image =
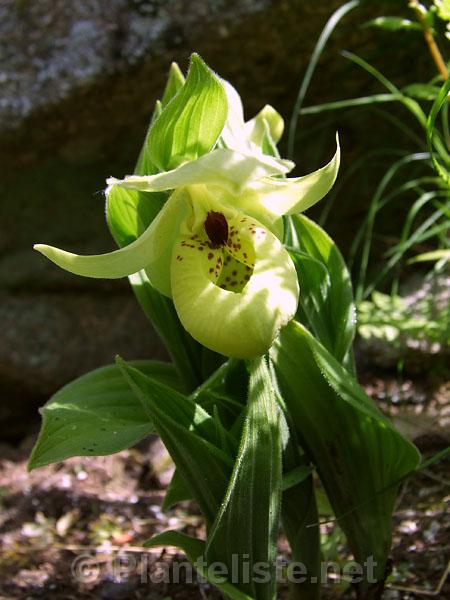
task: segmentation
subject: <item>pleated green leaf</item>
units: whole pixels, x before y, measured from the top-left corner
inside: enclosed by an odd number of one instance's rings
[[[231,359],[219,367],[216,371],[191,394],[190,398],[203,407],[209,414],[220,415],[220,419],[224,422],[230,434],[226,435],[223,429],[217,435],[224,443],[224,447],[228,448],[232,456],[237,454],[242,423],[243,403],[237,398],[246,395],[246,389],[237,395],[227,388],[227,380],[230,375],[233,382],[244,374],[247,379],[247,371],[235,373],[236,363]],[[163,510],[168,510],[177,503],[192,499],[192,495],[176,468],[166,492],[163,503]]]
[[[310,473],[305,479],[298,481],[296,485],[283,491],[281,515],[282,525],[291,549],[293,561],[301,563],[305,566],[307,576],[304,581],[298,582],[293,581],[290,585],[290,600],[320,600],[320,531],[318,523],[319,519],[316,503],[313,478]],[[296,468],[302,469],[304,475],[312,471],[304,458],[304,464]],[[311,580],[314,576],[317,580]]]
[[[281,433],[283,441],[283,467],[284,471],[282,491],[281,520],[284,532],[290,545],[293,561],[304,565],[307,575],[302,581],[290,581],[289,600],[320,600],[320,563],[321,557],[319,520],[316,502],[316,498],[310,460],[302,451],[299,445],[298,436],[281,396],[275,374],[271,369],[272,384],[283,412],[281,416]]]
[[[184,480],[177,469],[175,470],[170,483],[166,490],[162,506],[162,511],[167,511],[178,503],[192,499],[191,493]]]
[[[176,95],[183,86],[185,82],[185,78],[176,62],[173,62],[170,68],[168,78],[164,92],[161,101],[162,108],[165,108],[167,105]]]
[[[185,553],[189,560],[193,563],[202,558],[205,550],[205,543],[201,540],[190,536],[178,531],[170,530],[158,534],[143,544],[144,547],[173,546],[181,549]]]
[[[214,565],[207,566],[203,558],[205,546],[203,541],[189,536],[177,531],[166,531],[156,536],[143,544],[146,547],[171,546],[179,548],[183,551],[194,566],[200,575],[221,590],[226,596],[232,600],[254,600],[240,591],[234,586],[223,580],[223,577],[213,575],[215,571]]]
[[[110,365],[95,370],[74,380],[56,393],[41,410],[42,416],[42,427],[28,465],[29,470],[75,456],[91,456],[108,455],[130,447],[154,430],[152,422],[131,390],[116,365]],[[149,361],[140,361],[133,364],[137,369],[172,388],[179,390],[181,383],[172,365]]]
[[[118,358],[118,363],[125,378],[137,397],[171,456],[192,496],[197,502],[204,516],[207,525],[213,523],[227,486],[227,480],[234,461],[214,443],[217,435],[216,423],[200,406],[182,394],[178,393],[148,377]]]
[[[161,171],[171,170],[186,161],[194,160],[210,151],[218,139],[226,121],[228,108],[226,94],[220,81],[206,65],[198,55],[192,54],[191,63],[185,83],[164,109],[151,128],[147,141],[149,154],[153,163]]]
[[[255,600],[272,599],[276,598],[276,580],[275,569],[276,547],[282,478],[281,467],[281,441],[279,425],[279,413],[275,396],[272,389],[270,376],[265,359],[261,358],[251,363],[248,399],[248,412],[245,420],[240,447],[225,497],[207,541],[206,558],[208,563],[218,561],[230,567],[237,561],[240,570],[245,556],[250,568],[250,578],[246,581],[243,572],[233,574],[235,586]],[[257,581],[255,568],[257,564],[262,565],[267,581]]]
[[[135,168],[134,173],[138,175],[148,175],[157,173],[158,169],[153,162],[150,154],[148,141],[151,128],[154,123],[168,103],[172,100],[184,84],[185,79],[176,62],[171,64],[166,85],[161,100],[156,101],[155,107],[145,139]]]
[[[288,490],[296,486],[306,480],[311,474],[313,470],[312,467],[305,464],[302,464],[289,471],[283,475],[283,483],[282,488],[283,492]]]
[[[339,522],[346,535],[355,558],[362,566],[372,555],[376,563],[374,572],[381,586],[391,541],[391,517],[399,479],[414,469],[420,458],[415,447],[407,441],[379,411],[357,383],[324,346],[317,341],[301,323],[293,321],[282,331],[271,352],[281,391],[301,443],[314,462]],[[367,590],[369,583],[363,580],[360,587]]]
[[[180,322],[172,301],[155,290],[143,270],[129,278],[134,292],[141,307],[166,347],[185,385],[185,391],[189,392],[196,388],[202,379],[197,365],[201,355],[201,347],[184,329]]]
[[[287,243],[297,270],[301,291],[297,317],[334,356],[340,362],[348,362],[355,331],[356,319],[351,280],[343,258],[333,241],[318,225],[303,215],[298,215],[290,218],[287,225]]]

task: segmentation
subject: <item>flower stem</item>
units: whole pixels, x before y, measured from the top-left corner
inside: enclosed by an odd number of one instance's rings
[[[436,42],[434,38],[433,33],[426,21],[422,10],[418,0],[410,0],[409,5],[415,12],[417,18],[422,27],[424,37],[433,60],[442,80],[446,81],[448,78],[448,69]]]

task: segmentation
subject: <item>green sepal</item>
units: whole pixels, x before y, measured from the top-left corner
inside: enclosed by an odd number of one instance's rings
[[[227,105],[226,94],[220,81],[206,65],[198,55],[193,53],[186,81],[169,103],[164,108],[161,115],[154,123],[148,135],[148,151],[152,161],[160,171],[172,170],[184,162],[193,160],[207,153],[214,147],[224,126],[227,115]]]
[[[157,173],[158,169],[153,163],[149,153],[147,140],[152,126],[161,114],[163,109],[161,101],[157,99],[146,135],[135,166],[134,173],[138,175],[148,175]]]

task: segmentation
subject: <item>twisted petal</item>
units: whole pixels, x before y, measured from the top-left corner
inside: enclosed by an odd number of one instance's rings
[[[250,181],[257,180],[267,176],[287,174],[293,167],[293,162],[262,155],[248,155],[224,148],[215,150],[194,161],[188,162],[173,170],[149,176],[128,176],[123,181],[112,178],[107,181],[110,186],[116,184],[127,188],[136,189],[142,191],[160,191],[173,189],[178,187],[199,184],[211,184],[222,185],[234,192],[239,192]]]
[[[136,241],[129,245],[113,252],[101,255],[92,255],[82,256],[72,253],[50,246],[42,244],[36,244],[34,248],[60,267],[74,274],[94,278],[118,279],[133,274],[144,268],[149,261],[148,244],[149,236],[151,235],[149,227]]]
[[[266,178],[262,180],[250,182],[243,194],[240,201],[240,208],[248,212],[253,209],[266,211],[276,216],[298,213],[304,211],[322,199],[331,189],[336,179],[340,163],[340,150],[338,138],[336,138],[337,146],[335,154],[329,163],[323,167],[307,175],[298,178],[284,179],[278,179]]]
[[[277,238],[257,222],[250,218],[243,224],[239,216],[233,221],[229,221],[229,226],[235,226],[243,247],[237,250],[236,257],[246,249],[254,255],[254,266],[249,280],[240,291],[236,292],[219,287],[221,272],[227,249],[202,247],[181,235],[174,246],[171,271],[173,300],[181,322],[194,338],[207,347],[225,355],[242,358],[262,355],[268,350],[279,331],[295,315],[299,292],[296,271],[288,254]],[[204,243],[206,239],[200,239],[199,243]]]
[[[37,243],[34,248],[62,268],[72,273],[87,277],[112,279],[121,278],[137,272],[144,268],[149,266],[149,275],[154,285],[164,293],[170,295],[170,285],[168,272],[171,247],[177,234],[177,226],[181,221],[185,214],[183,207],[184,191],[173,194],[152,223],[137,240],[125,247],[107,254],[82,256],[53,247]],[[163,273],[166,268],[165,279]]]

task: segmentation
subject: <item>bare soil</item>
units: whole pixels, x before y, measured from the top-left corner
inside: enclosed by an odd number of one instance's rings
[[[201,518],[195,506],[185,503],[163,514],[161,504],[173,467],[161,443],[156,438],[144,441],[135,448],[107,457],[75,458],[28,473],[25,464],[36,435],[31,435],[18,447],[0,445],[0,599],[55,600],[87,599],[118,600],[136,599],[161,600],[218,599],[222,596],[209,585],[191,581],[182,566],[178,566],[181,574],[180,583],[173,583],[174,567],[186,560],[175,548],[143,549],[141,543],[165,529],[179,529],[202,538],[203,530]],[[450,461],[447,457],[410,479],[402,488],[395,512],[392,557],[393,570],[383,600],[411,600],[423,598],[450,599],[450,576],[445,583],[450,557]],[[425,456],[431,456],[448,445],[448,426],[450,419],[449,384],[422,385],[409,381],[388,380],[367,374],[364,379],[366,389],[394,419],[397,425],[419,445]],[[325,544],[325,560],[341,561],[348,556],[343,535],[333,522],[321,526]],[[346,585],[335,582],[331,576],[325,590],[325,599],[353,597]],[[280,539],[280,554],[288,558],[289,551],[286,542]],[[283,587],[281,597],[287,594]]]

